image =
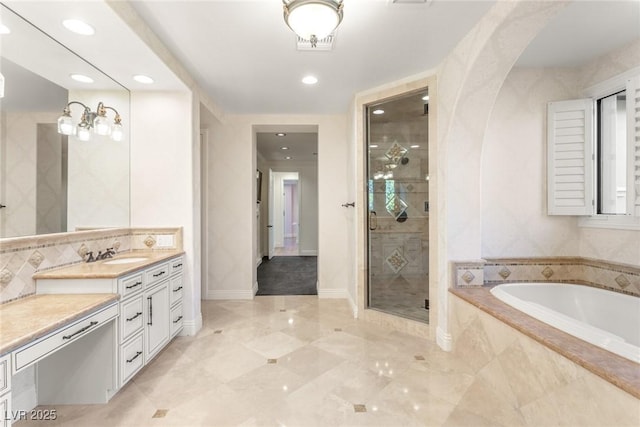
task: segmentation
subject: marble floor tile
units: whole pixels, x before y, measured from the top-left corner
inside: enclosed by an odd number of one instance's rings
[[[46,426],[134,426],[138,427],[259,426],[452,426],[491,426],[542,425],[548,418],[562,420],[562,406],[553,404],[554,396],[582,399],[581,383],[557,387],[554,392],[520,407],[515,391],[510,389],[504,369],[517,369],[522,359],[519,351],[507,352],[504,345],[500,347],[504,354],[502,367],[497,362],[478,364],[470,363],[465,353],[445,353],[435,343],[388,328],[354,319],[349,304],[343,300],[326,300],[311,296],[267,296],[248,301],[203,301],[202,307],[204,326],[195,337],[177,337],[139,373],[106,405],[57,405],[58,419]],[[635,418],[604,411],[595,406],[584,413],[593,419],[604,420],[609,417],[624,426]],[[491,347],[485,336],[470,338],[469,349],[490,352]],[[45,426],[41,421],[20,421],[16,427]]]

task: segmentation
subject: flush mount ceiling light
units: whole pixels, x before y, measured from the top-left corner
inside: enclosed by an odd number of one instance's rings
[[[83,21],[76,19],[67,19],[62,22],[63,26],[70,31],[82,35],[92,35],[96,33],[93,27]]]
[[[318,79],[314,76],[308,75],[310,76],[306,76],[302,79],[302,83],[306,84],[307,85],[312,85],[317,83],[318,81]]]
[[[65,135],[76,135],[81,141],[87,141],[91,139],[92,130],[94,134],[106,136],[110,135],[112,140],[117,141],[121,141],[124,137],[120,114],[114,108],[107,106],[100,101],[96,109],[96,112],[92,112],[85,104],[77,101],[72,101],[67,104],[57,122],[58,126],[58,133]],[[79,123],[75,126],[71,116],[70,105],[79,105],[83,107],[83,112]],[[115,112],[114,123],[110,124],[106,116],[107,110]]]
[[[317,41],[330,35],[342,21],[343,15],[343,0],[283,0],[284,19],[287,24],[300,38],[310,41],[312,47],[316,47]]]

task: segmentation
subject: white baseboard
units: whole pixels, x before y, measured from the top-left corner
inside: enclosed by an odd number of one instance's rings
[[[202,314],[200,312],[195,319],[189,320],[185,320],[183,323],[183,328],[179,335],[182,336],[195,336],[200,329],[202,328],[203,324]]]
[[[251,290],[209,290],[207,295],[208,299],[215,300],[249,300],[253,299],[254,295],[254,286]]]
[[[347,291],[344,289],[318,289],[318,297],[321,298],[332,299],[330,298],[343,299],[349,299],[349,295]]]
[[[317,256],[317,250],[300,250],[300,252],[299,252],[301,256]]]
[[[446,332],[439,327],[437,327],[436,332],[436,341],[439,347],[443,350],[448,352],[452,351],[452,335]]]
[[[252,298],[257,294],[258,290],[258,282],[256,281],[253,286],[252,292],[253,292]]]
[[[256,267],[260,266],[262,262],[263,257],[261,256],[259,256],[256,260]]]
[[[354,319],[357,319],[358,317],[358,307],[357,303],[353,300],[352,296],[347,292],[347,298],[350,305],[353,313]]]

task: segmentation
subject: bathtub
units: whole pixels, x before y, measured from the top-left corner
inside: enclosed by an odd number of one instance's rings
[[[496,286],[489,292],[505,303],[541,321],[590,343],[640,364],[640,298],[624,294],[587,286],[556,283],[509,283]]]

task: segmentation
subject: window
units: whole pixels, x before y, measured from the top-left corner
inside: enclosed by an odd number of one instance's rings
[[[591,91],[592,98],[548,103],[548,215],[576,215],[589,217],[597,223],[584,224],[610,226],[631,224],[633,228],[640,228],[640,76],[636,75],[604,84]]]

